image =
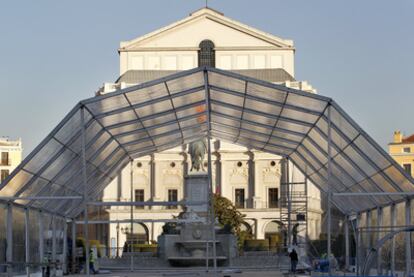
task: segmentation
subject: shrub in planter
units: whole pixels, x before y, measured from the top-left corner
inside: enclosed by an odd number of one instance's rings
[[[245,242],[244,247],[245,251],[268,251],[269,249],[269,240],[263,239],[265,240],[245,240]]]

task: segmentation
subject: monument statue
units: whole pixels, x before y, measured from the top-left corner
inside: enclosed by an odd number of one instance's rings
[[[207,144],[206,139],[200,139],[202,140],[195,141],[189,144],[189,153],[191,157],[192,166],[191,167],[190,171],[193,171],[193,169],[196,171],[205,171],[203,163],[207,148]]]

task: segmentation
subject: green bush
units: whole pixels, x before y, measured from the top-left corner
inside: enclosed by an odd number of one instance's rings
[[[158,253],[157,252],[157,245],[147,245],[140,247],[140,252],[150,252],[154,254]]]
[[[90,250],[92,247],[96,247],[98,257],[102,257],[106,246],[101,244],[100,241],[96,240],[89,240],[89,244]],[[83,251],[83,255],[85,255],[85,250],[86,246],[85,239],[82,237],[77,237],[76,242],[76,247],[82,247]]]
[[[157,244],[133,244],[132,247],[132,251],[135,252],[150,252],[155,253],[157,250]]]
[[[258,240],[248,239],[250,240],[245,240],[244,249],[246,251],[268,251],[269,249],[269,240],[264,239],[262,240]]]

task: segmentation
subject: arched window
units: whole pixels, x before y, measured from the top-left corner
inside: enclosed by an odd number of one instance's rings
[[[204,40],[199,44],[200,49],[198,52],[198,65],[199,67],[204,66],[208,66],[215,67],[215,56],[214,43],[210,40]]]

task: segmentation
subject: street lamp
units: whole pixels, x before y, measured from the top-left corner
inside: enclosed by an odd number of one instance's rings
[[[130,252],[132,252],[132,246],[131,237],[127,236],[130,234],[130,230],[128,226],[124,227],[121,227],[121,232],[126,235],[126,239],[127,249],[124,249],[124,251],[129,249]]]
[[[119,255],[119,231],[120,225],[119,227],[119,222],[118,222],[116,227],[117,235],[116,250],[116,256],[117,258],[121,257]]]

